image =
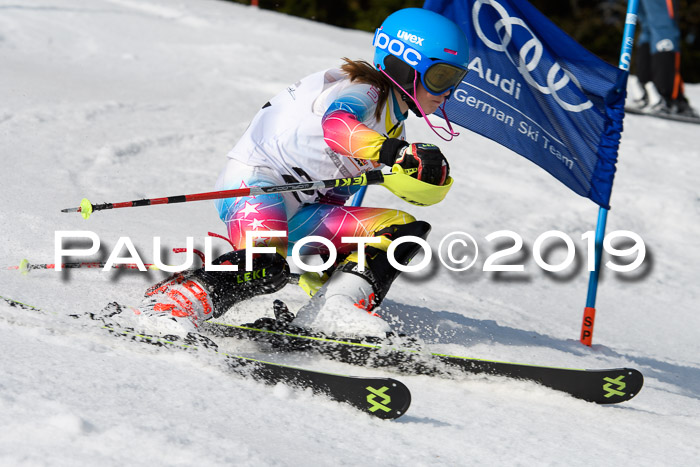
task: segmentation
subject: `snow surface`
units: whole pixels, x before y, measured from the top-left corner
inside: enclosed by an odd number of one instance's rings
[[[99,329],[81,327],[67,314],[99,310],[108,302],[136,303],[147,286],[164,276],[159,272],[35,271],[24,277],[14,271],[0,271],[0,294],[49,310],[43,314],[0,305],[0,465],[9,465],[429,465],[494,464],[517,465],[694,465],[700,455],[700,313],[699,194],[700,140],[698,126],[627,115],[607,232],[630,229],[643,237],[649,252],[640,271],[624,274],[605,271],[598,296],[594,346],[586,349],[578,340],[588,276],[582,232],[595,229],[597,206],[575,195],[532,163],[466,130],[454,143],[440,143],[419,119],[407,123],[410,140],[439,143],[450,159],[456,184],[445,202],[432,208],[411,207],[381,188],[372,188],[364,204],[404,209],[433,224],[432,246],[451,231],[462,230],[476,237],[483,250],[476,268],[461,274],[440,267],[398,279],[384,308],[397,327],[420,336],[442,351],[475,357],[582,368],[635,366],[645,374],[645,387],[634,400],[617,406],[597,406],[532,384],[493,378],[468,378],[462,381],[400,376],[414,394],[410,411],[396,422],[381,422],[342,404],[281,386],[269,387],[225,373],[214,358],[158,350],[105,336]],[[340,57],[371,59],[371,34],[337,28],[240,5],[208,0],[0,0],[0,204],[0,266],[16,265],[24,257],[35,263],[53,263],[55,230],[92,230],[100,236],[104,260],[121,235],[130,237],[146,262],[152,262],[152,238],[159,235],[168,247],[182,246],[188,235],[200,246],[207,231],[224,232],[211,202],[116,210],[94,214],[89,221],[59,211],[87,197],[95,203],[210,191],[228,152],[261,104],[305,74],[339,64]],[[548,274],[537,267],[531,253],[536,237],[551,228],[568,233],[577,244],[577,263],[562,273]],[[487,254],[496,250],[484,237],[505,228],[521,234],[527,248],[516,258],[525,264],[525,273],[493,274],[479,270]],[[311,357],[265,357],[319,369],[370,376],[386,372],[337,364]],[[273,297],[263,297],[224,317],[232,323],[269,313]],[[280,294],[294,308],[303,304],[303,292],[292,287]],[[700,106],[700,85],[686,86],[692,103]],[[257,356],[258,349],[238,342],[237,352]],[[551,262],[564,254],[556,249]]]

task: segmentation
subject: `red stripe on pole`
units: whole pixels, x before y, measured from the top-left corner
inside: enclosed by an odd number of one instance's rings
[[[250,188],[244,188],[240,189],[228,190],[187,195],[185,197],[187,201],[195,201],[217,199],[221,199],[224,197],[235,197],[248,196],[250,193]]]
[[[163,198],[154,198],[150,200],[150,203],[151,205],[168,204],[169,200],[168,196]]]
[[[594,327],[595,315],[596,311],[595,308],[589,307],[584,307],[584,315],[582,324],[580,341],[585,345],[590,347],[592,344],[592,340]]]

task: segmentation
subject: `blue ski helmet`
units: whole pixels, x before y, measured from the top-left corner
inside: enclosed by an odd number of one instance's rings
[[[449,90],[453,91],[466,74],[469,58],[469,48],[466,36],[456,24],[447,18],[435,12],[419,8],[408,8],[397,11],[386,18],[375,34],[373,44],[375,48],[374,64],[377,69],[381,69],[406,90],[412,90],[415,76],[414,70],[418,72],[423,87],[433,95],[440,95]]]

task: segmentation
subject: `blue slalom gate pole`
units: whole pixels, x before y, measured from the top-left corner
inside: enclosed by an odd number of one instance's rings
[[[351,206],[356,207],[361,206],[366,192],[367,187],[366,186],[362,186],[355,194],[351,203]]]
[[[594,270],[590,272],[587,298],[584,313],[580,340],[584,345],[591,346],[595,319],[595,305],[602,257],[603,245],[607,219],[608,210],[601,207],[599,211],[595,237],[595,245]],[[628,0],[627,10],[621,50],[619,62],[619,68],[629,73],[629,69],[632,53],[637,17],[638,6],[639,0]]]

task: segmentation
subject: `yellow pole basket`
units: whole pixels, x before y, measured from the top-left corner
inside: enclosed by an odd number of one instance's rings
[[[382,185],[395,195],[412,204],[420,206],[427,206],[437,204],[443,200],[451,188],[454,180],[449,176],[444,185],[439,186],[423,182],[411,176],[418,169],[410,169],[406,170],[396,163],[392,168],[392,175],[385,177]]]

